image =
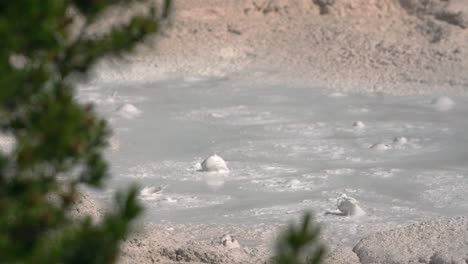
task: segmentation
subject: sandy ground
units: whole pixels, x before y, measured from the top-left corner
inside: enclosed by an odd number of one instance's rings
[[[119,263],[227,263],[231,264],[270,263],[274,253],[273,249],[275,238],[279,235],[280,226],[268,227],[257,227],[250,225],[209,225],[204,224],[196,225],[166,225],[136,224],[133,235],[124,241]],[[336,249],[328,253],[325,263],[330,264],[417,263],[463,264],[468,263],[468,215],[448,218],[442,217],[403,227],[379,232],[363,238],[353,248],[345,247]],[[80,200],[73,210],[73,216],[90,215],[95,219],[100,219],[104,212],[103,208],[87,195],[83,193]],[[266,242],[259,246],[249,246],[249,239],[261,240]],[[222,236],[236,234],[227,243]]]
[[[241,71],[252,72],[252,78],[258,78],[258,72],[267,72],[266,77],[294,83],[306,83],[312,87],[358,92],[379,92],[397,95],[424,94],[467,94],[468,87],[468,0],[242,0],[176,0],[174,16],[167,30],[144,45],[134,54],[123,59],[105,61],[98,66],[107,74],[97,73],[96,77],[105,80],[137,81],[175,77],[197,78],[202,77],[221,77]],[[451,242],[452,248],[468,243],[466,239],[468,227],[466,217],[443,220],[435,220],[394,231],[383,232],[362,240],[354,249],[342,248],[332,253],[327,263],[407,263],[411,261],[421,261],[425,263],[468,263],[468,253],[465,247],[450,255],[444,244]],[[132,238],[128,239],[123,246],[122,263],[263,263],[271,254],[268,247],[256,248],[241,244],[241,248],[228,248],[217,239],[227,231],[221,227],[178,227],[146,226]],[[95,28],[96,32],[125,16],[118,12],[109,13],[113,19],[102,21]],[[99,213],[90,200],[86,198],[86,211],[94,215]],[[206,232],[206,240],[195,240],[189,233]],[[257,233],[267,241],[271,241],[275,234],[273,230],[268,233]],[[431,240],[430,250],[415,251],[425,246],[414,246]],[[395,259],[395,251],[404,253],[399,259]],[[244,229],[245,237],[253,230]]]
[[[175,263],[179,262],[190,263],[230,263],[235,264],[264,263],[270,260],[272,253],[271,249],[280,227],[257,227],[250,225],[219,225],[193,224],[185,225],[161,224],[157,225],[136,222],[133,227],[133,235],[124,241],[122,245],[122,252],[119,263]],[[80,198],[70,211],[71,217],[91,216],[97,223],[105,215],[106,208],[91,197],[83,188],[80,194]],[[257,243],[253,246],[249,245],[249,240],[259,240],[265,241],[262,246]],[[233,234],[231,242],[223,241],[223,236]]]
[[[256,73],[264,71],[283,81],[306,83],[313,87],[362,92],[381,92],[399,95],[437,93],[465,94],[468,89],[468,21],[468,0],[350,0],[329,1],[323,0],[179,0],[175,2],[174,14],[169,27],[163,34],[151,40],[135,54],[125,59],[129,65],[120,61],[106,61],[104,66],[115,72],[100,78],[132,80],[145,80],[165,78],[172,76],[197,77],[227,76],[241,70]],[[102,29],[107,25],[106,21],[95,28]]]

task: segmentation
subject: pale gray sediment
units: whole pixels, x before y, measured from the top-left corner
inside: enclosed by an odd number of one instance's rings
[[[398,95],[417,94],[465,94],[468,90],[468,30],[466,26],[468,19],[468,5],[465,0],[384,0],[378,1],[354,0],[329,1],[324,13],[319,1],[305,0],[265,0],[261,1],[245,0],[228,1],[220,0],[175,0],[175,9],[170,28],[138,49],[136,53],[122,60],[102,62],[98,76],[102,80],[144,81],[176,77],[191,78],[229,77],[237,73],[257,79],[261,78],[267,81],[306,84],[312,88],[316,87],[355,92],[379,92]]]
[[[459,216],[461,217],[439,218],[388,231],[379,232],[362,239],[353,249],[362,263],[448,263],[468,263],[468,216]]]
[[[169,230],[162,227],[156,228],[147,227],[138,234],[124,242],[119,263],[175,263],[179,262],[188,263],[230,263],[234,264],[263,263],[268,260],[268,253],[264,250],[242,246],[238,248],[231,248],[222,244],[219,237],[215,237],[210,241],[202,241],[192,238],[189,233],[177,233],[172,230]]]
[[[328,255],[325,261],[326,264],[359,264],[361,263],[358,257],[355,252],[353,252],[352,248],[348,247],[342,247],[335,250]]]
[[[346,247],[340,248],[331,253],[326,263],[360,263],[364,264],[377,263],[389,264],[392,263],[402,263],[463,264],[468,263],[468,216],[459,216],[457,217],[445,217],[437,218],[410,225],[403,227],[375,233],[364,238],[353,248]]]
[[[273,226],[268,234],[262,230],[244,226],[214,225],[154,225],[146,224],[123,243],[119,263],[175,263],[179,262],[188,263],[227,263],[231,264],[250,263],[266,263],[271,260],[273,254],[272,247],[280,226]],[[468,263],[468,216],[459,216],[457,217],[441,217],[402,227],[375,233],[362,238],[354,247],[341,247],[330,253],[324,263],[328,264],[409,263]],[[74,210],[77,215],[90,215],[98,218],[103,211],[97,203],[88,195],[84,194]],[[239,248],[226,247],[220,239],[224,234],[235,233],[239,234]],[[253,239],[263,240],[262,245],[250,246],[243,243],[249,237]]]

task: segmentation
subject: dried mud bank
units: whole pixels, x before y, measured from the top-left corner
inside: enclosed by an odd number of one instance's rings
[[[122,244],[122,252],[119,263],[208,263],[216,264],[221,263],[233,264],[262,263],[270,263],[272,255],[272,245],[280,227],[276,226],[268,229],[272,232],[267,232],[247,226],[223,225],[152,225],[146,224]],[[352,248],[347,247],[339,248],[330,253],[325,261],[326,264],[410,263],[457,263],[464,264],[468,262],[468,216],[437,218],[399,228],[389,230],[376,233],[363,238]],[[90,215],[97,220],[103,211],[100,206],[84,193],[81,200],[76,207],[76,215]],[[249,245],[249,238],[253,240],[262,240],[264,244],[253,246]],[[225,236],[231,233],[236,233],[239,237]]]
[[[271,254],[268,244],[252,247],[247,246],[239,242],[234,236],[229,235],[230,231],[240,234],[245,238],[254,235],[249,239],[258,239],[265,235],[251,230],[244,226],[196,225],[154,225],[137,223],[134,227],[134,232],[131,237],[124,241],[120,248],[122,252],[118,263],[139,263],[143,264],[150,263],[214,263],[240,264],[257,263],[265,263],[269,261]],[[96,221],[100,221],[106,210],[105,208],[94,199],[85,191],[81,191],[78,201],[72,208],[70,213],[72,217],[81,218],[79,217],[89,216]],[[273,232],[261,239],[267,241],[273,241],[274,237]]]
[[[327,263],[426,263],[439,264],[458,263],[463,264],[468,262],[468,216],[460,216],[449,218],[439,218],[408,226],[387,231],[379,232],[362,239],[353,249],[347,248],[342,248],[332,253]]]
[[[200,240],[192,238],[189,232],[177,232],[174,228],[162,227],[151,227],[147,226],[141,233],[127,240],[122,246],[122,253],[119,263],[221,263],[244,264],[251,263],[264,263],[268,261],[269,255],[268,250],[264,247],[249,247],[239,244],[235,237],[231,237],[227,235],[223,236],[222,234],[211,239]],[[207,227],[204,232],[212,233],[213,231],[220,232],[223,228],[218,227],[214,228]],[[229,237],[229,241],[224,240],[225,237]]]
[[[244,76],[267,81],[297,82],[315,87],[361,92],[381,92],[398,95],[415,94],[465,94],[468,90],[468,0],[340,0],[336,1],[324,0],[175,0],[174,15],[169,29],[146,45],[142,46],[138,52],[124,60],[103,62],[100,69],[105,69],[98,79],[140,81],[172,77],[198,78],[227,77],[240,73]]]

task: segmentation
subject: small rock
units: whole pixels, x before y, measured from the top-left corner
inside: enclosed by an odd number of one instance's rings
[[[243,33],[240,30],[231,25],[228,25],[227,27],[227,31],[230,33],[237,35],[241,35]]]
[[[176,255],[175,258],[176,261],[180,261],[184,260],[185,255],[183,250],[181,249],[177,249],[175,252]]]
[[[240,245],[238,241],[232,236],[228,234],[221,236],[221,244],[227,248],[232,249],[236,248],[240,248]]]
[[[320,7],[320,13],[321,15],[325,15],[329,13],[330,13],[330,7],[334,5],[335,4],[335,0],[313,0],[313,3]]]
[[[437,252],[430,258],[429,264],[465,264],[463,260],[462,259],[456,260],[448,255],[443,253]]]
[[[459,27],[463,29],[464,29],[468,28],[468,15],[460,11],[454,11],[456,12],[445,10],[435,14],[435,18],[437,19]]]

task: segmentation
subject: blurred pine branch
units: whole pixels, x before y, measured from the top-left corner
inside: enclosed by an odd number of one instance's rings
[[[72,218],[68,212],[78,197],[77,188],[82,185],[100,188],[109,175],[107,162],[103,159],[103,150],[107,146],[110,130],[105,120],[98,116],[92,105],[83,105],[76,100],[74,84],[68,81],[73,74],[87,75],[90,67],[103,57],[120,55],[130,51],[148,36],[159,31],[160,23],[169,16],[171,1],[165,0],[159,7],[162,12],[156,13],[154,5],[147,14],[135,16],[129,21],[98,36],[85,37],[87,31],[108,9],[143,1],[121,0],[17,0],[0,2],[0,134],[14,137],[16,144],[11,152],[0,151],[0,263],[113,263],[118,259],[119,243],[129,234],[131,222],[140,214],[141,207],[136,200],[137,190],[133,188],[118,195],[115,208],[98,223],[92,222],[90,217]],[[76,36],[71,33],[78,18],[85,21]]]
[[[280,236],[276,246],[276,256],[274,259],[274,263],[279,264],[318,264],[323,262],[323,258],[326,252],[325,248],[320,241],[320,228],[313,220],[311,213],[306,213],[303,217],[300,224],[296,225],[292,224]]]

